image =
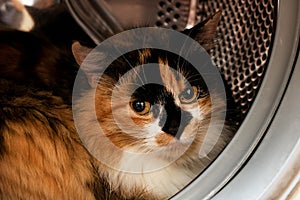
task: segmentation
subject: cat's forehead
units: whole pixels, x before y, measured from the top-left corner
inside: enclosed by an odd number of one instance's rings
[[[185,86],[184,76],[180,74],[180,70],[181,71],[177,62],[173,62],[177,59],[174,55],[168,52],[156,49],[142,49],[137,51],[137,56],[136,63],[130,68],[134,67],[136,69],[130,69],[131,73],[132,81],[136,81],[139,85],[143,87],[143,85],[148,84],[160,85],[164,87],[169,93],[176,94],[183,90]],[[133,58],[129,53],[128,58]],[[178,62],[178,55],[177,60]]]
[[[157,72],[157,76],[160,76],[165,86],[169,88],[173,88],[174,86],[178,86],[181,90],[188,84],[196,85],[200,84],[204,84],[203,78],[195,67],[194,67],[186,60],[179,55],[166,51],[158,49],[143,49],[138,51],[138,57],[139,59],[137,64],[136,62],[136,66],[138,66],[151,63],[154,67],[153,63],[157,64],[156,67],[160,69]]]
[[[115,61],[114,61],[107,72],[108,75],[113,77],[118,83],[121,77],[125,77],[126,82],[136,84],[142,87],[143,85],[151,83],[158,84],[164,86],[168,92],[176,95],[183,91],[185,88],[193,85],[200,86],[200,88],[205,85],[204,81],[199,73],[189,62],[185,60],[179,55],[166,51],[158,49],[152,49],[147,48],[129,52]]]

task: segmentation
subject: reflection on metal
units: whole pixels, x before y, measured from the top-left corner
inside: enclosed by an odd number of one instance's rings
[[[101,0],[87,0],[83,1],[79,0],[65,0],[66,4],[68,7],[72,15],[80,26],[81,26],[96,44],[98,44],[105,39],[113,35],[122,31],[123,29],[119,23],[109,11],[107,7],[105,2]]]
[[[38,8],[40,9],[49,7],[50,6],[61,2],[61,0],[15,0],[13,1],[18,1],[24,5],[27,6]]]
[[[196,15],[192,10],[196,10],[197,0],[153,0],[149,1],[135,0],[105,0],[107,3],[109,9],[112,13],[125,28],[139,27],[150,26],[155,26],[167,28],[171,28],[175,30],[183,30],[187,26],[188,20],[190,20],[190,24],[195,23]]]
[[[188,28],[192,28],[195,24],[196,22],[197,6],[197,0],[191,0],[190,8],[189,13],[189,14],[186,26],[185,28],[190,29]]]

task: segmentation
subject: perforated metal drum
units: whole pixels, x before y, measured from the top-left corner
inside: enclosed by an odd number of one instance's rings
[[[217,10],[222,10],[223,15],[218,28],[218,38],[212,53],[213,59],[221,71],[233,92],[233,96],[242,113],[243,117],[246,115],[254,100],[263,78],[268,62],[272,45],[272,36],[275,31],[276,1],[265,0],[261,1],[253,0],[236,1],[224,0],[218,0],[214,1],[206,0],[199,0],[199,3],[197,11],[197,20],[202,20],[210,14],[215,12]]]

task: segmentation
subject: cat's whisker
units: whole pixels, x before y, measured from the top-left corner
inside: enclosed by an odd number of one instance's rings
[[[190,81],[196,81],[194,82],[199,81],[199,82],[203,81],[202,77],[198,75],[191,75],[193,76],[189,76],[185,78]]]
[[[142,87],[143,85],[136,83],[128,83],[127,85],[133,86]]]
[[[144,67],[141,68],[143,68],[142,71],[144,78],[147,84],[147,81],[148,83],[147,79],[144,69]],[[143,40],[143,47],[147,45],[145,45],[146,43],[146,35],[145,33]],[[143,62],[142,64],[144,64]]]
[[[145,73],[144,67],[142,67],[142,71],[144,78],[147,84],[148,81]]]
[[[145,84],[142,78],[136,69],[136,67],[132,66],[128,60],[123,54],[122,56],[130,67],[141,82],[143,86]]]

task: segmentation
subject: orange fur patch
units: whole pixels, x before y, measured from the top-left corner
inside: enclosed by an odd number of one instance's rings
[[[135,124],[140,125],[138,126],[143,126],[147,124],[151,123],[151,118],[141,117],[131,116],[131,118]]]
[[[150,49],[142,49],[144,50],[140,50],[139,53],[139,60],[140,64],[145,64],[147,59],[150,57],[151,57],[151,53]]]
[[[165,86],[168,91],[176,95],[177,94],[179,94],[185,87],[184,81],[184,77],[182,76],[179,80],[176,76],[181,74],[177,74],[176,70],[173,70],[170,66],[169,68],[168,62],[167,60],[160,58],[158,60],[160,72],[161,77]]]
[[[92,181],[93,175],[92,166],[90,162],[91,158],[82,145],[73,124],[71,111],[68,106],[63,105],[61,100],[47,93],[38,92],[39,97],[45,99],[50,98],[45,105],[42,100],[29,97],[18,97],[9,102],[9,106],[0,109],[7,118],[0,134],[3,139],[5,149],[5,153],[0,160],[0,187],[1,199],[94,199],[92,192],[86,184]],[[10,120],[10,116],[15,117]]]
[[[120,122],[125,125],[129,125],[128,120],[132,119],[137,125],[141,125],[147,123],[142,121],[142,119],[137,118],[133,119],[129,111],[128,113],[127,107],[129,103],[125,101],[126,98],[123,92],[127,92],[123,89],[117,92],[119,97],[117,104],[112,104],[112,90],[115,84],[114,80],[104,75],[102,81],[98,85],[96,89],[95,100],[95,107],[97,118],[101,128],[102,128],[103,132],[110,141],[116,146],[120,148],[123,148],[127,146],[130,146],[138,141],[138,139],[132,135],[124,133],[118,125],[112,112],[113,109],[122,118],[117,118],[122,121]]]
[[[202,111],[204,115],[210,115],[211,111],[212,112],[211,108],[212,110],[211,100],[209,95],[205,97],[198,100],[198,104]]]
[[[161,146],[165,146],[170,144],[174,142],[175,138],[174,140],[174,137],[169,134],[163,132],[163,133],[158,134],[155,138],[158,145]]]

